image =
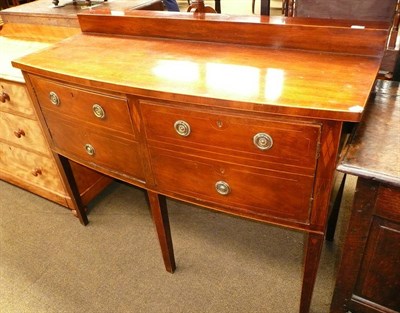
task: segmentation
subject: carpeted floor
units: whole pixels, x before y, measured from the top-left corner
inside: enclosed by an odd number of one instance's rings
[[[217,313],[256,312],[290,313],[298,311],[300,293],[303,244],[303,234],[268,225],[236,218],[172,201],[168,202],[177,269],[174,274],[167,273],[164,269],[160,250],[143,191],[118,182],[114,183],[90,205],[90,224],[84,228],[66,209],[0,180],[0,313],[47,312],[61,313],[84,312],[88,313],[131,312],[213,312]],[[334,243],[325,243],[313,299],[311,312],[318,313],[328,312],[331,299],[341,243],[354,187],[354,179],[348,179],[336,237]]]

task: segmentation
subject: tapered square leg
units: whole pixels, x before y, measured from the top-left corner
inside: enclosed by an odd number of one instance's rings
[[[315,284],[322,248],[324,241],[324,234],[319,234],[309,233],[308,235],[307,242],[305,248],[304,265],[303,276],[303,280],[300,304],[300,313],[308,313],[310,308],[314,286]]]
[[[149,203],[158,237],[166,270],[171,273],[175,272],[176,266],[174,256],[172,240],[171,235],[168,215],[165,197],[151,191],[147,191]]]
[[[55,154],[59,161],[64,172],[61,173],[64,178],[67,182],[66,187],[68,190],[71,197],[71,201],[73,206],[72,209],[73,214],[77,217],[82,225],[86,225],[89,223],[84,205],[83,205],[81,197],[69,162],[68,159],[60,155]]]

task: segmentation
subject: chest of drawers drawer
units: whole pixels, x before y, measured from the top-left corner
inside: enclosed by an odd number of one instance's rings
[[[65,84],[57,83],[36,76],[32,76],[32,83],[35,89],[36,95],[42,109],[63,115],[64,118],[69,118],[77,120],[81,123],[93,124],[94,127],[99,127],[119,133],[123,137],[131,139],[135,139],[135,135],[132,127],[128,105],[125,97],[118,95],[101,93],[79,88]]]
[[[94,169],[99,168],[105,168],[110,171],[121,175],[126,175],[142,181],[144,181],[144,176],[142,164],[140,157],[140,150],[138,142],[116,137],[101,129],[94,129],[86,124],[63,119],[57,114],[48,112],[45,115],[46,122],[49,129],[54,147],[66,156],[87,164]]]
[[[147,140],[152,144],[166,143],[181,146],[191,147],[196,149],[258,160],[262,160],[266,162],[283,164],[315,170],[317,155],[317,150],[321,129],[319,124],[296,122],[288,122],[252,117],[246,117],[210,111],[206,112],[183,107],[179,108],[141,100],[141,107]]]
[[[38,122],[38,121],[27,118],[25,118],[15,115],[9,113],[5,113],[0,111],[0,140],[6,141],[20,146],[26,149],[44,154],[49,156],[49,150],[42,134],[42,131]]]
[[[22,182],[29,185],[34,185],[42,189],[51,190],[60,194],[64,194],[64,188],[59,177],[59,174],[55,165],[54,161],[47,157],[33,153],[28,153],[25,149],[21,148],[1,142],[0,143],[0,172],[5,172],[9,175],[16,178]]]
[[[308,176],[281,172],[245,166],[179,153],[174,151],[155,148],[150,148],[151,161],[158,189],[164,193],[181,196],[188,196],[194,199],[201,199],[212,203],[216,206],[224,206],[224,211],[231,212],[259,219],[270,218],[290,220],[296,223],[309,224],[310,208],[314,180],[313,176]]]
[[[19,83],[0,80],[0,111],[9,112],[19,113],[26,116],[33,117],[34,115],[33,107],[31,101],[24,85]]]

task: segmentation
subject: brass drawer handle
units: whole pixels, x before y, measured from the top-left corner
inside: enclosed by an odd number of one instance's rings
[[[58,96],[55,92],[51,91],[49,94],[49,98],[52,104],[56,106],[59,106],[61,102]]]
[[[39,168],[35,168],[35,169],[31,171],[33,172],[31,172],[33,176],[38,177],[36,176],[42,175],[42,170]]]
[[[271,136],[266,133],[257,133],[253,138],[253,142],[256,147],[261,150],[267,150],[273,147],[273,140]]]
[[[25,136],[25,134],[24,130],[20,129],[16,130],[18,131],[14,131],[14,135],[18,138],[22,138],[20,137]]]
[[[174,127],[177,133],[181,136],[186,137],[190,135],[191,131],[190,125],[186,122],[182,120],[179,120],[174,123]]]
[[[10,97],[7,93],[3,91],[0,97],[0,102],[5,103],[6,101],[10,101]]]
[[[105,112],[103,108],[98,104],[94,104],[92,108],[93,112],[96,117],[100,119],[104,119],[105,117]]]
[[[231,190],[229,184],[223,181],[218,181],[217,183],[216,181],[215,187],[216,191],[220,194],[225,196],[226,195],[230,194]]]
[[[90,144],[85,144],[85,149],[88,155],[94,156],[93,155],[95,154],[95,150],[93,146]]]

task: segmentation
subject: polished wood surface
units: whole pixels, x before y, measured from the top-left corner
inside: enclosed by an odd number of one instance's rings
[[[175,264],[165,196],[229,214],[303,231],[308,234],[304,258],[304,273],[300,312],[308,312],[325,233],[330,194],[338,152],[343,121],[359,121],[378,70],[386,39],[388,24],[367,23],[365,29],[353,29],[351,21],[331,22],[324,26],[319,19],[309,23],[301,19],[269,19],[265,17],[233,17],[210,14],[177,14],[166,12],[131,12],[124,16],[112,16],[103,13],[79,15],[82,33],[50,48],[14,61],[14,65],[22,69],[40,119],[52,148],[62,164],[68,159],[147,190],[166,270],[174,272]],[[87,216],[81,205],[75,182],[68,165],[64,165],[65,178],[75,196],[81,222],[87,224]],[[105,102],[101,99],[117,99],[104,110],[107,118],[93,119],[94,107]],[[119,120],[125,125],[122,131],[114,121]],[[130,118],[131,125],[126,125],[126,115]],[[192,34],[187,34],[186,29],[194,29]]]
[[[399,152],[400,140],[400,91],[399,82],[379,80],[374,88],[370,101],[371,102],[363,118],[363,123],[359,126],[357,136],[355,137],[351,146],[346,153],[345,159],[340,162],[338,166],[338,170],[362,177],[387,183],[396,186],[400,186],[400,156]]]
[[[13,7],[0,11],[0,15],[6,25],[7,23],[26,24],[39,24],[52,26],[80,28],[77,18],[77,14],[90,12],[94,10],[102,9],[109,12],[113,11],[114,13],[119,12],[123,13],[126,9],[143,10],[163,10],[164,8],[161,0],[122,0],[106,1],[89,6],[85,3],[79,3],[73,4],[72,1],[66,0],[62,0],[57,7],[47,0],[36,0],[36,1]]]
[[[371,96],[367,110],[350,146],[337,168],[344,173],[359,176],[358,180],[352,213],[344,246],[342,259],[338,274],[331,308],[331,312],[386,312],[391,313],[400,312],[400,196],[400,95],[400,83],[392,81],[378,81]]]
[[[127,38],[111,36],[93,36],[87,33],[99,30],[98,22],[103,16],[88,15],[79,17],[84,32],[68,42],[69,52],[65,53],[63,44],[56,45],[51,49],[38,54],[32,54],[18,62],[21,69],[40,74],[51,72],[54,78],[61,78],[86,84],[89,79],[93,87],[104,88],[111,87],[120,92],[132,92],[168,100],[193,101],[199,97],[211,102],[219,99],[224,101],[224,106],[228,106],[251,110],[255,104],[261,104],[256,109],[264,112],[310,116],[330,119],[356,121],[360,119],[367,98],[364,91],[371,89],[373,82],[369,73],[378,71],[380,58],[387,35],[386,24],[364,30],[347,27],[326,27],[290,24],[281,25],[260,18],[250,19],[249,23],[229,22],[223,23],[216,20],[199,20],[198,36],[194,35],[199,41],[180,40],[170,41],[152,36],[183,39],[189,39],[185,32],[178,32],[177,27],[190,23],[189,16],[182,13],[183,17],[167,19],[169,12],[158,12],[155,16],[161,18],[150,27],[124,27],[123,17],[105,16],[103,23],[110,24],[101,31],[107,33],[115,31],[142,37]],[[222,34],[221,28],[236,28],[236,36],[223,35],[218,37],[224,44],[209,42],[218,40],[212,36],[216,28]],[[89,51],[108,51],[101,54],[101,62],[94,62]],[[124,71],[134,64],[135,80],[128,80]],[[244,43],[247,57],[243,55],[244,48],[236,44],[239,38],[251,37]],[[249,82],[246,86],[242,84],[242,75],[247,75]],[[46,69],[30,66],[38,63],[45,63]],[[170,31],[165,34],[165,23],[178,26],[169,27]],[[152,22],[145,14],[137,20]],[[124,21],[136,23],[136,18],[132,17]],[[331,48],[335,53],[320,53]],[[212,54],[198,52],[213,50]],[[229,72],[229,80],[222,76]],[[292,37],[293,30],[299,35]],[[295,59],[299,62],[286,62]]]
[[[1,52],[9,54],[12,58],[16,58],[21,53],[27,54],[30,52],[25,49],[33,49],[28,47],[30,46],[40,48],[40,45],[43,46],[58,42],[64,39],[80,33],[80,29],[75,27],[52,26],[48,25],[36,24],[12,23],[6,23],[0,33],[1,46],[7,47]],[[18,43],[25,46],[17,49],[13,47]],[[6,69],[11,68],[10,64],[11,60],[8,60]],[[22,78],[22,74],[20,72],[18,76]],[[6,42],[10,40],[10,43]]]

